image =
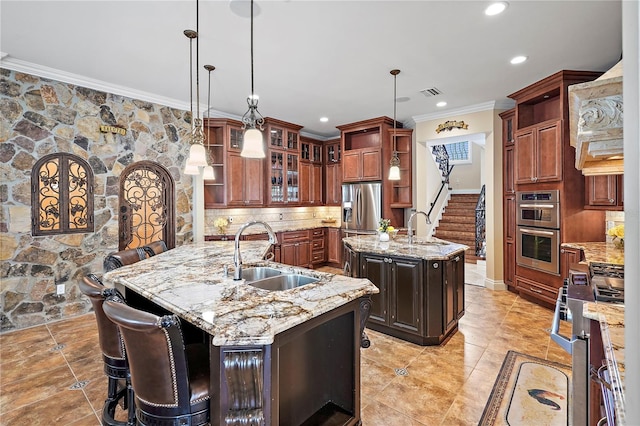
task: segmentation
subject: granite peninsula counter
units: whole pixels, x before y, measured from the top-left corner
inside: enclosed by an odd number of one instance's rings
[[[409,245],[406,235],[391,241],[381,242],[376,235],[360,235],[355,237],[344,238],[346,270],[353,277],[367,278],[379,288],[380,292],[372,296],[372,306],[367,327],[420,345],[440,345],[456,332],[459,320],[464,314],[464,254],[467,246],[434,238],[429,240],[417,239]]]
[[[234,242],[218,241],[181,246],[140,262],[104,274],[104,283],[124,288],[127,302],[134,306],[161,314],[172,313],[198,328],[210,342],[211,378],[211,424],[252,424],[251,420],[267,425],[313,423],[316,418],[329,418],[345,425],[360,424],[360,348],[362,332],[371,305],[370,296],[379,290],[368,280],[334,275],[261,260],[271,247],[267,241],[242,241],[240,247],[243,259],[243,267],[264,266],[315,277],[317,282],[285,291],[269,291],[254,287],[242,280],[233,281],[233,264]],[[254,386],[233,388],[233,383],[241,383],[250,376]]]

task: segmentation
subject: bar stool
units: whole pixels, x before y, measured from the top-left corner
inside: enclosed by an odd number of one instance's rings
[[[164,241],[160,240],[148,244],[144,246],[143,247],[144,250],[149,257],[151,257],[164,252],[168,250],[168,249]]]
[[[209,398],[209,386],[210,380],[208,347],[201,343],[185,345],[179,319],[174,315],[159,316],[133,308],[124,304],[120,298],[116,296],[107,299],[103,307],[105,314],[119,326],[124,341],[130,368],[132,385],[135,392],[136,410],[136,417],[140,425],[150,426],[207,425],[210,419]]]
[[[105,287],[96,275],[90,273],[79,282],[79,290],[90,299],[94,310],[97,324],[100,347],[103,355],[104,371],[108,378],[108,387],[107,398],[103,406],[102,423],[106,426],[112,426],[135,425],[135,411],[133,390],[130,381],[129,370],[123,343],[117,325],[106,316],[103,310],[103,303],[106,298],[113,295],[121,296],[117,290]],[[119,402],[123,402],[124,409],[128,409],[128,422],[123,422],[114,420],[116,407]]]
[[[137,247],[139,248],[129,249],[111,253],[105,257],[103,264],[104,270],[106,272],[128,265],[138,262],[147,258],[148,256],[147,252],[141,247]]]

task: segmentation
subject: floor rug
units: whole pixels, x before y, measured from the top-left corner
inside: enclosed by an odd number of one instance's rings
[[[569,423],[568,404],[571,370],[569,366],[549,361],[510,350],[505,358],[479,423],[479,426],[500,425],[508,425],[515,426],[528,425],[567,426]]]

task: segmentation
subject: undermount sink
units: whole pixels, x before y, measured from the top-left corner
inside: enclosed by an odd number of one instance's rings
[[[447,242],[440,241],[436,241],[420,240],[414,239],[412,244],[420,245],[424,245],[429,246],[427,245],[440,246],[444,246],[450,244]]]
[[[282,274],[274,276],[254,281],[247,282],[249,285],[266,290],[273,291],[283,291],[299,287],[319,281],[314,277],[298,274]]]
[[[251,268],[242,269],[242,279],[248,282],[253,281],[264,279],[266,278],[278,276],[282,274],[281,270],[269,267],[249,267]]]

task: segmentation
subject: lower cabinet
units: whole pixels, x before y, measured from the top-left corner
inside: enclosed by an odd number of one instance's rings
[[[457,329],[458,320],[464,313],[464,254],[459,255],[449,260],[430,260],[384,256],[376,254],[360,253],[359,277],[368,278],[381,292],[372,296],[372,307],[367,327],[421,345],[437,345],[441,343]]]
[[[331,264],[335,266],[341,266],[342,260],[341,251],[342,253],[341,228],[327,228],[327,263]]]
[[[317,267],[322,265],[326,263],[327,257],[326,247],[325,240],[325,228],[316,228],[311,231],[311,262],[313,267]]]
[[[282,232],[277,236],[280,243],[279,248],[276,255],[276,261],[286,264],[294,266],[309,267],[311,263],[310,254],[310,246],[309,233],[308,229],[303,231],[296,231]]]
[[[563,280],[569,278],[569,272],[571,264],[579,263],[583,257],[583,253],[582,249],[566,247],[561,247],[560,252],[560,260],[561,276]]]

